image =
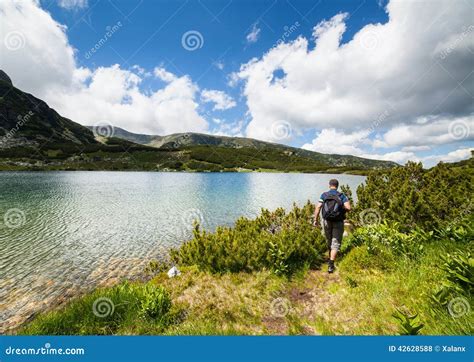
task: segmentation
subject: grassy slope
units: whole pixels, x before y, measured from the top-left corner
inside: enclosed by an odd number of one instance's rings
[[[439,255],[454,246],[444,243],[431,246],[419,263],[405,261],[392,265],[369,266],[360,255],[360,249],[353,249],[343,260],[338,271],[330,276],[324,270],[303,270],[289,279],[277,276],[270,272],[212,274],[200,271],[195,267],[184,267],[181,276],[169,279],[165,273],[158,274],[149,284],[164,286],[171,294],[173,305],[170,322],[165,327],[161,321],[149,321],[135,312],[129,313],[115,324],[96,318],[97,325],[91,322],[92,308],[92,302],[100,296],[109,295],[110,290],[100,290],[71,304],[63,310],[42,315],[20,332],[20,334],[146,334],[197,335],[235,334],[244,335],[264,334],[357,335],[392,335],[398,333],[398,326],[391,315],[398,306],[412,313],[417,312],[423,325],[422,334],[469,334],[468,326],[474,322],[472,314],[461,318],[452,318],[448,313],[433,315],[427,297],[438,285],[443,273],[436,267],[441,261]],[[116,309],[115,314],[121,313]]]
[[[21,170],[135,170],[158,171],[197,171],[224,172],[247,171],[307,172],[356,173],[362,174],[366,172],[366,167],[360,163],[349,166],[334,167],[333,165],[300,155],[288,155],[277,149],[260,150],[257,154],[254,148],[233,149],[220,147],[202,146],[191,146],[177,150],[166,150],[135,144],[119,139],[108,139],[105,144],[76,145],[66,144],[48,144],[39,150],[35,150],[24,147],[0,150],[0,170],[10,171]]]

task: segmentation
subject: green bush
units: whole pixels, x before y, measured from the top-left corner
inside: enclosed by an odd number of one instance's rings
[[[383,247],[379,248],[374,252],[369,252],[368,248],[364,246],[357,246],[350,251],[342,260],[340,265],[341,271],[355,271],[372,269],[385,270],[391,270],[395,265],[395,259],[388,249]]]
[[[341,251],[346,254],[352,247],[364,245],[370,254],[380,254],[380,251],[388,249],[397,257],[405,257],[411,259],[417,259],[422,253],[424,248],[424,244],[430,240],[432,233],[427,233],[420,229],[413,230],[409,233],[403,233],[399,230],[399,226],[396,222],[391,224],[384,223],[377,225],[371,225],[359,228],[345,241]]]
[[[159,287],[149,284],[148,284],[142,289],[143,295],[141,302],[141,311],[144,316],[148,318],[156,319],[160,319],[164,318],[170,309],[172,304],[170,296],[168,292],[163,287]]]
[[[398,222],[403,232],[417,227],[427,230],[432,230],[443,227],[470,214],[474,190],[471,172],[467,172],[472,165],[472,157],[466,169],[454,167],[441,163],[429,170],[424,170],[421,163],[410,162],[404,167],[399,167],[389,170],[370,172],[365,183],[357,188],[358,203],[351,217],[355,223],[360,222],[359,217],[364,210],[375,209],[380,215],[382,219],[389,222],[393,221]]]
[[[195,225],[194,235],[193,239],[185,243],[179,248],[171,251],[171,257],[174,262],[183,265],[197,265],[200,269],[214,273],[247,271],[248,272],[265,269],[272,270],[277,274],[290,274],[306,266],[315,268],[320,265],[326,252],[326,246],[320,229],[314,227],[311,222],[314,211],[314,206],[308,202],[302,209],[296,206],[287,214],[281,207],[273,212],[262,210],[261,215],[254,220],[243,218],[238,219],[234,227],[218,227],[214,233],[200,230],[199,225]]]

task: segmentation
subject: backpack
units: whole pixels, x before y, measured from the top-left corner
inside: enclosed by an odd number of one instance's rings
[[[345,217],[345,211],[343,203],[341,198],[342,194],[341,193],[333,194],[327,193],[323,203],[322,212],[322,216],[325,220],[332,221],[343,221]]]

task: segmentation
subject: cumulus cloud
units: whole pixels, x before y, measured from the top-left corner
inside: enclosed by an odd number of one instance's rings
[[[459,141],[469,141],[474,140],[474,116],[467,116],[454,119],[418,120],[424,123],[408,125],[399,125],[394,127],[385,133],[381,139],[375,140],[374,147],[389,147],[402,146],[407,149],[416,150],[422,150],[429,146],[447,144]]]
[[[208,123],[198,112],[198,103],[199,87],[187,76],[179,77],[158,66],[154,71],[154,75],[166,83],[161,89],[145,92],[138,88],[143,78],[150,75],[137,65],[128,70],[116,65],[94,69],[80,67],[76,64],[73,47],[69,43],[65,32],[66,28],[57,22],[34,1],[19,2],[7,0],[0,2],[0,11],[3,15],[0,30],[0,48],[0,67],[8,73],[16,86],[45,100],[61,114],[82,124],[91,125],[100,122],[106,121],[134,132],[161,134],[190,131],[205,132],[208,128]],[[25,69],[35,69],[26,73]]]
[[[301,148],[309,150],[323,153],[360,155],[364,152],[358,147],[367,141],[365,140],[369,134],[369,131],[360,131],[347,134],[332,128],[330,129],[324,129],[316,135],[316,138],[310,143],[304,144]]]
[[[176,80],[176,76],[172,73],[167,71],[162,67],[156,67],[154,70],[154,75],[158,78],[165,82],[171,82],[175,80]]]
[[[210,102],[214,104],[213,110],[226,110],[235,107],[236,103],[231,96],[227,95],[225,92],[216,90],[208,90],[206,89],[201,92],[201,100],[206,103]]]
[[[346,28],[347,14],[338,14],[314,27],[312,40],[301,36],[292,42],[278,44],[260,58],[256,58],[241,66],[240,70],[231,79],[239,78],[244,84],[244,93],[251,118],[246,130],[247,136],[271,140],[271,124],[284,120],[290,123],[294,129],[320,129],[333,128],[354,131],[366,128],[388,110],[390,114],[378,128],[386,130],[401,123],[411,124],[421,117],[444,117],[448,118],[465,117],[473,113],[474,77],[472,73],[472,53],[474,49],[474,38],[472,34],[472,11],[467,2],[459,1],[408,2],[394,0],[385,6],[390,20],[384,24],[370,24],[363,27],[347,43],[341,44],[341,40]],[[284,75],[276,77],[276,71]]]
[[[249,44],[257,42],[260,34],[261,29],[259,28],[258,27],[258,23],[254,23],[249,33],[247,34],[246,39]]]
[[[425,162],[429,162],[431,164],[435,164],[439,162],[439,161],[448,162],[454,162],[469,158],[474,149],[474,148],[462,148],[457,150],[450,152],[445,155],[438,155],[428,156],[424,158]]]
[[[431,147],[427,145],[413,146],[406,146],[398,150],[384,153],[370,152],[366,149],[373,149],[374,145],[381,147],[380,140],[373,140],[369,138],[370,131],[368,130],[344,133],[344,131],[333,129],[324,129],[316,134],[316,136],[311,143],[307,143],[302,146],[303,149],[330,154],[353,155],[366,158],[391,161],[396,162],[402,165],[409,161],[421,162],[426,166],[432,166],[440,161],[449,162],[454,162],[470,157],[470,152],[471,148],[460,148],[446,154],[442,154],[420,157],[415,152],[431,150]],[[389,147],[391,148],[405,144],[415,144],[416,132],[420,132],[419,137],[427,137],[427,143],[436,144],[443,143],[444,135],[436,135],[436,130],[433,132],[434,136],[428,136],[430,131],[428,127],[422,129],[410,128],[410,137],[401,137],[397,140],[396,132],[384,138],[394,142],[383,143],[383,147]],[[443,131],[447,132],[446,127]]]
[[[359,131],[348,133],[332,128],[333,129],[324,129],[316,135],[315,139],[310,143],[304,144],[301,148],[313,151],[330,154],[353,155],[366,158],[393,161],[402,164],[406,163],[408,160],[419,161],[419,160],[413,152],[399,151],[388,152],[384,154],[370,153],[364,150],[364,147],[370,144],[371,142],[368,137],[370,133],[370,130]]]
[[[243,131],[245,126],[245,122],[244,120],[240,120],[236,122],[222,122],[222,120],[218,120],[214,119],[214,123],[218,124],[218,128],[214,129],[211,133],[211,134],[219,136],[236,137],[244,137]]]
[[[63,8],[68,10],[86,8],[88,5],[88,0],[58,0],[58,5]]]

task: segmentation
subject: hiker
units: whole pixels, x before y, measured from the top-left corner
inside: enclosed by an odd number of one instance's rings
[[[338,180],[332,178],[329,182],[329,191],[323,193],[320,198],[315,210],[314,226],[317,226],[318,219],[321,208],[323,221],[322,224],[329,251],[328,273],[333,273],[335,269],[334,263],[342,242],[344,230],[344,225],[345,213],[351,210],[351,206],[349,200],[346,195],[337,191],[339,184]]]

